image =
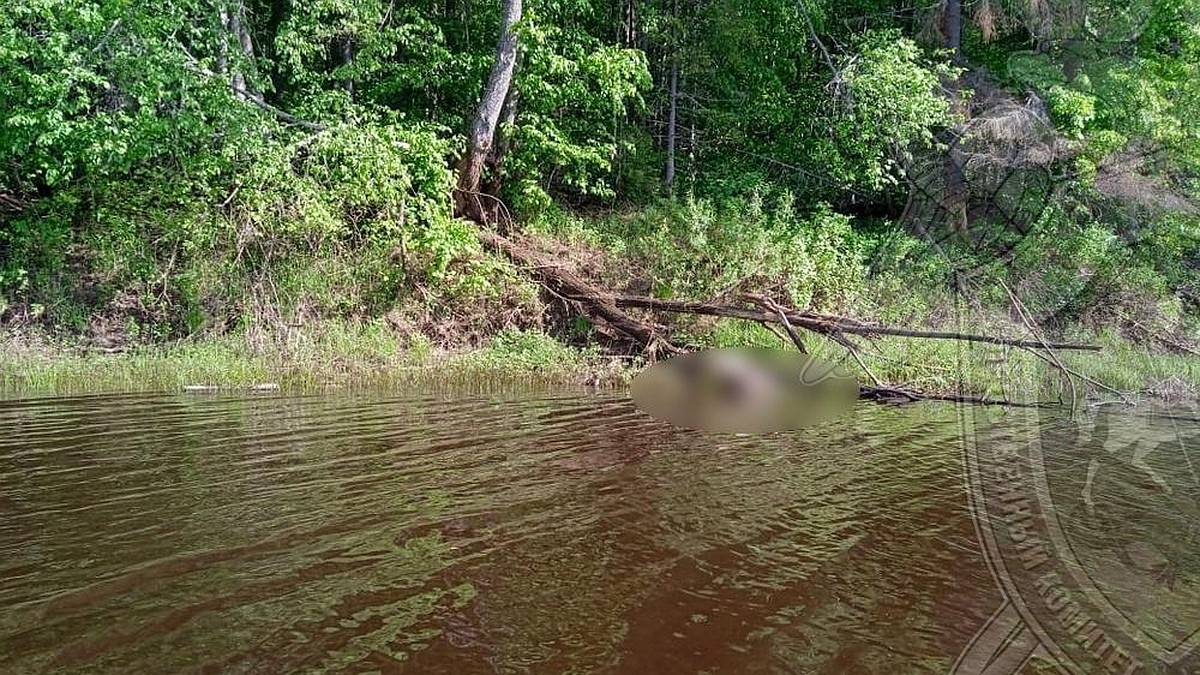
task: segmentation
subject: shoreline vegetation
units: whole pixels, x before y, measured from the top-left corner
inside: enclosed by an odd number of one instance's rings
[[[747,5],[610,0],[527,7],[519,0],[435,6],[402,1],[178,0],[132,8],[121,0],[13,0],[0,24],[0,389],[51,393],[271,385],[287,390],[491,380],[620,385],[648,361],[691,348],[761,346],[799,349],[841,363],[879,390],[1027,401],[1182,399],[1200,394],[1200,0],[1003,3],[755,0]],[[1026,341],[1021,345],[931,339],[936,331]]]
[[[0,351],[0,398],[55,395],[139,393],[315,393],[335,390],[468,388],[485,391],[515,387],[573,387],[613,391],[622,389],[647,361],[642,357],[606,353],[595,348],[575,348],[539,331],[504,331],[473,348],[443,349],[424,339],[401,336],[383,322],[363,324],[328,324],[293,334],[290,341],[266,345],[242,335],[188,342],[138,345],[116,351],[102,351],[7,336]],[[951,342],[916,343],[900,338],[875,339],[861,357],[882,382],[935,396],[957,394],[1023,402],[1070,402],[1071,388],[1057,369],[1025,351],[1000,347],[970,348]],[[1155,353],[1111,335],[1098,341],[1101,351],[1059,355],[1065,366],[1099,384],[1079,390],[1088,393],[1090,402],[1122,400],[1098,387],[1120,391],[1128,402],[1156,401],[1170,404],[1200,400],[1200,360],[1187,355]],[[768,346],[791,351],[792,345],[764,330],[710,346]],[[808,340],[809,352],[855,370],[841,346],[829,340]]]

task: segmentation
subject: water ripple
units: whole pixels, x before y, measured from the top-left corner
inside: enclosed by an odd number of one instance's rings
[[[97,396],[0,403],[0,672],[308,672],[406,669],[422,672],[632,672],[819,670],[881,662],[885,654],[949,665],[947,638],[993,602],[989,575],[974,546],[952,414],[865,406],[815,429],[760,438],[681,431],[642,415],[623,395],[548,393],[393,395],[363,392],[320,396]],[[950,593],[975,600],[951,606],[940,600]]]

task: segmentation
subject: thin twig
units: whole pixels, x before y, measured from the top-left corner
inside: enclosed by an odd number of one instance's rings
[[[239,192],[242,185],[239,181],[233,189],[225,199],[221,202],[220,207],[224,208],[229,205]]]
[[[868,376],[877,387],[882,387],[883,385],[881,381],[865,363],[861,358],[858,353],[857,345],[847,339],[843,336],[838,336],[830,335],[837,341],[844,346],[859,366]]]
[[[793,343],[801,353],[808,354],[808,351],[798,334],[788,319],[785,311],[783,307],[771,300],[766,300],[767,307],[774,310],[778,316],[789,337]]]
[[[1047,360],[1062,373],[1067,375],[1067,381],[1071,391],[1072,408],[1078,399],[1078,394],[1074,380],[1069,376],[1070,371],[1062,363],[1052,349],[1048,347],[1038,331],[1034,327],[1021,302],[1005,282],[1001,279],[998,284],[1004,289],[1023,323],[1029,332],[1040,341],[1048,356]],[[1026,348],[1026,350],[1036,354],[1037,352],[1031,348]]]

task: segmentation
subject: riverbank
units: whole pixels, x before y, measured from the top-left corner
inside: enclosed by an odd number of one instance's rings
[[[242,267],[216,256],[152,265],[153,284],[78,271],[56,278],[42,295],[19,294],[17,303],[0,299],[0,389],[6,395],[182,390],[186,387],[242,388],[263,383],[297,391],[352,387],[402,387],[418,383],[529,382],[622,387],[645,363],[623,340],[576,305],[536,284],[530,269],[476,243],[449,260],[439,276],[420,273],[409,253],[384,246],[310,251]],[[853,228],[850,219],[822,208],[802,216],[782,206],[769,210],[753,200],[714,202],[689,198],[635,210],[581,215],[555,209],[525,224],[519,240],[540,258],[605,292],[736,303],[747,294],[769,296],[791,306],[907,329],[1097,343],[1101,352],[1061,352],[1058,358],[1079,376],[1070,384],[1058,370],[1027,351],[999,346],[902,337],[858,338],[865,371],[840,344],[805,332],[812,353],[842,363],[866,385],[878,381],[932,394],[961,394],[1013,400],[1066,400],[1074,396],[1200,398],[1200,357],[1193,356],[1196,318],[1179,297],[1132,274],[1105,281],[1084,274],[1075,258],[1049,258],[1036,238],[1007,267],[983,266],[966,300],[949,290],[954,269],[919,240],[893,226]],[[763,346],[794,349],[788,339],[754,322],[681,314],[642,317],[664,327],[675,342],[703,347]],[[1033,315],[1036,335],[1020,317]]]
[[[599,384],[626,381],[619,359],[567,347],[538,332],[502,331],[477,349],[448,350],[436,347],[427,339],[396,334],[383,323],[327,322],[306,332],[292,334],[285,340],[265,342],[242,335],[130,347],[117,353],[69,346],[38,338],[7,336],[0,345],[0,395],[55,395],[111,392],[203,390],[210,387],[238,390],[251,388],[308,391],[330,388],[394,387],[433,383],[511,382],[532,380],[560,384]]]
[[[0,338],[0,395],[7,397],[153,391],[259,390],[304,392],[331,389],[461,385],[497,386],[537,383],[586,387],[621,388],[646,364],[644,359],[569,346],[540,331],[503,330],[475,348],[445,349],[418,335],[403,335],[384,322],[327,322],[278,340],[240,333],[200,340],[133,346],[115,353],[57,343],[43,336],[10,334]],[[1057,370],[1025,351],[1003,347],[971,345],[945,340],[882,338],[868,342],[861,354],[864,364],[884,383],[932,393],[956,393],[1024,401],[1069,399],[1071,387]],[[1117,399],[1116,389],[1128,397],[1176,401],[1200,398],[1200,358],[1154,352],[1112,336],[1099,336],[1100,352],[1059,353],[1064,366],[1093,381],[1075,380],[1076,390],[1095,397]],[[756,326],[727,326],[710,346],[757,345],[791,349],[776,336]],[[808,349],[824,359],[843,362],[866,385],[871,378],[849,358],[842,346],[811,336]]]

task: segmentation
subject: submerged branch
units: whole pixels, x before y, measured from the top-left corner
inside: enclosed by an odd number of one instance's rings
[[[916,402],[927,400],[945,401],[978,405],[988,405],[1027,408],[1058,408],[1062,406],[1058,403],[1036,402],[1022,402],[1005,399],[996,399],[966,395],[948,394],[933,394],[912,391],[900,388],[860,386],[859,398],[863,400],[872,400],[882,402],[897,402],[901,403]]]

